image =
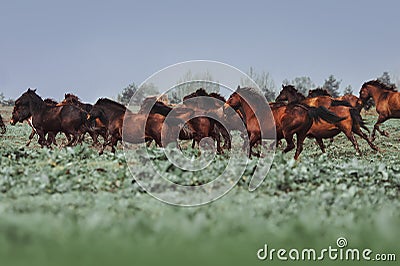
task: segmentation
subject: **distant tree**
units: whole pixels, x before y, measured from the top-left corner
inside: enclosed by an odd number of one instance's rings
[[[338,97],[339,95],[339,89],[341,81],[337,80],[334,76],[335,75],[330,75],[325,81],[322,87],[322,88],[327,90],[332,96],[333,97]]]
[[[209,93],[213,92],[218,93],[220,92],[220,86],[218,82],[213,79],[212,75],[208,72],[200,73],[193,75],[190,69],[183,77],[179,79],[176,86],[171,90],[167,93],[168,97],[170,103],[176,104],[181,102],[185,96],[192,93],[201,88],[202,88]]]
[[[0,104],[4,106],[13,106],[15,102],[14,100],[10,98],[8,99],[7,100],[2,92],[0,92]]]
[[[397,85],[393,82],[392,82],[389,72],[386,72],[385,70],[381,76],[376,79],[380,81],[381,81],[381,82],[390,87],[390,86],[394,86]]]
[[[344,95],[351,94],[353,94],[353,89],[351,85],[349,85],[345,87],[344,91]]]
[[[274,81],[269,73],[264,71],[260,73],[256,73],[252,66],[247,73],[247,74],[258,86],[268,101],[274,101],[276,97],[276,86]],[[253,86],[252,82],[248,80],[242,80],[241,82],[241,86]]]
[[[300,76],[302,77],[298,77],[294,78],[291,82],[289,79],[284,79],[282,82],[283,85],[292,85],[301,93],[305,95],[307,95],[309,90],[315,87],[315,85],[312,81],[310,77],[304,76]]]
[[[119,102],[125,105],[127,105],[132,97],[136,92],[137,90],[137,86],[134,84],[136,83],[130,83],[126,88],[125,87],[119,95],[118,93],[117,99]]]
[[[128,105],[131,100],[131,98],[135,95],[134,99],[132,99],[132,103],[136,105],[140,105],[145,98],[149,96],[158,95],[159,93],[158,89],[151,83],[147,83],[142,85],[139,90],[135,83],[131,83],[125,88],[122,91],[117,97],[117,101],[125,105]]]
[[[293,80],[292,81],[291,85],[294,85],[297,90],[301,93],[305,95],[307,95],[309,90],[315,87],[315,85],[312,81],[310,77],[304,76],[300,76],[302,77],[297,77]]]

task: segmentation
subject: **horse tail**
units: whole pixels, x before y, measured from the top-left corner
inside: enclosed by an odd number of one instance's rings
[[[358,125],[364,129],[369,133],[370,133],[370,131],[366,126],[366,124],[364,120],[361,116],[359,112],[356,109],[352,108],[350,110],[350,114],[353,121],[353,129],[354,131],[354,127],[358,124]],[[356,122],[357,124],[355,124]]]
[[[342,100],[332,100],[331,105],[332,106],[340,106],[353,107],[348,101]]]
[[[345,119],[344,117],[338,117],[337,115],[330,111],[326,108],[322,106],[318,107],[309,107],[308,114],[310,118],[317,122],[321,119],[327,122],[332,124],[337,123]]]

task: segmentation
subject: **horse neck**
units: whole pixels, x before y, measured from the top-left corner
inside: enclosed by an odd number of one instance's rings
[[[375,103],[376,106],[378,102],[380,97],[385,91],[381,89],[377,88],[379,87],[369,85],[368,87],[370,94],[373,99]]]
[[[305,99],[305,96],[304,98],[299,95],[296,93],[290,93],[288,96],[288,103],[296,103],[301,101]]]
[[[239,109],[242,113],[243,117],[243,119],[245,122],[247,124],[251,118],[255,116],[255,114],[253,110],[250,106],[246,101],[242,101],[241,108]]]
[[[31,115],[34,115],[40,113],[48,107],[46,103],[45,103],[39,96],[37,100],[30,99],[32,100],[29,103],[29,107]]]

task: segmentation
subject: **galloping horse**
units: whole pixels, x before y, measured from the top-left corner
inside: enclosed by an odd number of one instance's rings
[[[85,133],[88,133],[91,137],[93,141],[93,145],[98,145],[99,143],[98,139],[98,135],[102,136],[105,142],[107,138],[107,130],[101,122],[97,119],[96,118],[92,124],[88,126],[88,131],[83,133],[81,136],[79,141],[82,142],[84,137]],[[71,104],[76,106],[84,110],[88,113],[90,112],[93,107],[93,105],[88,103],[82,103],[78,96],[75,95],[71,93],[66,93],[64,99],[62,102],[58,104],[59,106],[67,104]]]
[[[0,114],[0,126],[1,132],[0,133],[2,134],[6,133],[6,127]]]
[[[293,140],[294,133],[296,134],[297,140],[297,146],[294,158],[297,160],[303,149],[303,143],[314,121],[319,121],[320,118],[330,123],[340,122],[341,118],[330,112],[324,107],[310,107],[303,104],[290,104],[270,103],[270,107],[273,113],[275,121],[277,139],[278,143],[281,139],[285,138],[287,145],[283,152],[287,152],[291,150],[295,147]]]
[[[338,116],[344,118],[344,119],[336,123],[332,124],[321,121],[313,124],[307,136],[311,138],[315,138],[322,152],[325,152],[325,147],[322,139],[327,138],[331,138],[342,132],[343,132],[352,143],[358,154],[361,154],[357,141],[354,136],[354,133],[362,137],[370,146],[374,151],[379,149],[371,142],[366,134],[361,131],[361,127],[366,128],[362,118],[357,110],[351,107],[351,106],[348,102],[335,100],[328,96],[322,96],[311,98],[307,98],[296,90],[293,85],[284,86],[276,100],[279,101],[283,101],[288,100],[289,103],[302,103],[311,106],[323,106]]]
[[[395,86],[389,86],[383,83],[378,80],[371,80],[363,84],[360,91],[360,99],[364,102],[362,103],[367,103],[370,98],[372,98],[375,104],[377,113],[379,114],[377,121],[374,126],[371,137],[374,141],[376,132],[377,131],[382,135],[388,137],[389,135],[388,131],[381,130],[379,126],[388,119],[393,118],[400,118],[400,92],[397,91]]]
[[[30,117],[32,117],[32,124],[39,137],[38,143],[42,146],[46,146],[50,147],[51,143],[52,142],[46,141],[46,135],[49,134],[49,139],[56,135],[57,133],[62,132],[67,135],[72,135],[72,139],[68,141],[67,146],[75,144],[79,135],[79,132],[86,126],[85,122],[86,112],[72,105],[64,106],[55,106],[46,104],[41,97],[36,94],[36,90],[29,89],[19,97],[15,102],[11,123],[13,124],[24,121]]]
[[[139,111],[139,114],[143,114],[147,113],[154,114],[160,114],[165,117],[173,111],[172,116],[185,122],[185,125],[179,133],[179,139],[184,140],[188,140],[193,139],[192,148],[195,142],[199,143],[204,137],[210,137],[217,142],[217,152],[222,154],[222,149],[220,145],[219,130],[219,126],[216,120],[211,117],[213,116],[208,117],[202,109],[198,109],[197,103],[193,100],[188,100],[193,97],[186,98],[186,103],[189,103],[189,107],[185,104],[173,108],[160,101],[153,97],[144,100]]]
[[[363,107],[363,103],[361,99],[360,99],[356,96],[352,94],[345,94],[345,95],[332,99],[338,101],[336,104],[345,101],[347,102],[360,113]],[[317,89],[309,90],[309,92],[307,98],[313,98],[321,96],[325,96],[332,97],[326,89],[318,88]]]
[[[91,122],[97,118],[105,125],[108,131],[109,139],[105,141],[99,154],[102,154],[106,146],[110,145],[113,153],[115,153],[115,147],[118,141],[122,141],[123,134],[123,130],[125,130],[125,141],[131,143],[137,144],[147,142],[145,141],[153,140],[161,147],[166,143],[162,143],[161,134],[163,130],[163,125],[165,118],[164,116],[157,114],[151,114],[147,115],[141,114],[136,114],[131,112],[123,105],[106,98],[100,98],[95,104],[86,118]],[[164,141],[172,141],[174,140],[167,139]]]

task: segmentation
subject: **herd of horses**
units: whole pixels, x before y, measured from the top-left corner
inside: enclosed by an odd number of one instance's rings
[[[66,136],[68,146],[76,145],[84,140],[85,134],[89,134],[95,145],[100,145],[99,136],[104,140],[100,150],[100,155],[108,145],[114,153],[118,141],[150,144],[153,140],[157,146],[164,147],[173,141],[180,147],[177,140],[192,140],[192,148],[206,138],[213,141],[212,146],[216,145],[217,152],[222,153],[232,145],[232,131],[238,130],[245,141],[249,156],[260,155],[260,151],[253,149],[258,145],[262,144],[262,140],[274,138],[276,146],[284,138],[287,144],[284,153],[296,149],[294,159],[298,158],[303,149],[303,143],[306,138],[314,138],[322,152],[326,152],[323,139],[331,139],[342,132],[352,144],[357,153],[361,154],[355,134],[365,140],[374,151],[380,150],[373,142],[377,131],[384,136],[389,136],[388,132],[381,130],[379,126],[389,118],[400,118],[400,94],[394,86],[389,86],[377,80],[371,80],[362,85],[359,97],[350,94],[334,99],[326,90],[318,89],[310,90],[307,96],[300,94],[293,85],[284,85],[275,102],[268,103],[263,95],[253,88],[238,87],[227,100],[218,93],[209,93],[201,88],[183,98],[182,104],[174,106],[159,101],[157,97],[148,97],[142,103],[138,112],[133,112],[124,105],[107,98],[101,98],[93,105],[81,102],[79,98],[72,94],[65,94],[64,100],[59,102],[49,99],[43,100],[33,89],[28,89],[15,102],[10,123],[14,125],[19,122],[27,121],[32,128],[27,146],[36,134],[39,136],[38,143],[43,147],[50,147],[56,143],[56,135],[62,133]],[[362,131],[370,133],[360,113],[372,99],[379,116],[370,136]],[[0,116],[0,128],[3,134],[6,128]],[[293,142],[296,134],[296,144]]]

